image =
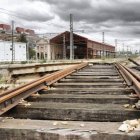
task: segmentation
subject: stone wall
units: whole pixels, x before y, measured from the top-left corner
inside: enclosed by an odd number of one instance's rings
[[[1,81],[2,80],[9,79],[10,77],[9,73],[7,68],[0,68],[0,75],[3,75],[2,76]],[[1,77],[1,76],[0,76],[0,77]]]

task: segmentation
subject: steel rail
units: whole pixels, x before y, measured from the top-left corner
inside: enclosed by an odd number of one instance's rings
[[[140,66],[140,64],[137,63],[137,62],[130,58],[127,59],[135,64],[135,65]]]
[[[32,82],[27,83],[23,85],[17,87],[9,90],[2,93],[0,93],[0,97],[4,96],[19,89],[31,84],[45,78],[49,76],[50,74],[46,75],[42,77],[32,81]],[[58,71],[54,73],[52,73],[51,75],[56,74],[58,72],[59,74],[59,71]],[[62,70],[61,69],[61,71],[62,71]]]
[[[140,82],[140,76],[132,70],[129,68],[121,64],[119,65],[121,65],[128,71]]]
[[[137,75],[131,70],[125,66],[121,65],[123,64],[118,63],[114,64],[116,65],[122,75],[126,82],[128,86],[129,87],[135,91],[136,93],[136,95],[137,93],[140,98],[140,83],[135,76]]]
[[[32,82],[27,83],[23,85],[21,85],[15,88],[13,88],[4,92],[0,93],[0,98],[10,93],[22,88],[35,82],[45,78],[46,77],[47,77],[51,74],[47,74],[49,75],[46,75],[42,77],[32,81]]]
[[[11,73],[13,70],[17,70],[24,69],[33,68],[37,69],[41,67],[54,66],[58,66],[71,65],[76,65],[81,63],[79,62],[75,63],[62,63],[48,64],[39,64],[31,65],[19,66],[15,67],[17,66],[12,67],[14,66],[8,68],[8,69]]]
[[[32,94],[38,91],[43,89],[52,84],[76,71],[82,68],[87,66],[90,63],[81,63],[83,64],[78,64],[78,65],[67,68],[54,73],[43,77],[38,80],[34,81],[24,85],[8,91],[2,94],[4,96],[0,97],[0,115],[1,115],[6,112],[10,109],[17,105],[22,98],[24,99],[28,97]]]

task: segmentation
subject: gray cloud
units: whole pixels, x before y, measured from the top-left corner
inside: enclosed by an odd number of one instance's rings
[[[15,3],[11,4],[11,1],[7,1],[8,2],[11,7],[7,6],[5,6],[5,8],[31,17],[32,18],[27,18],[23,20],[21,19],[22,24],[26,25],[35,29],[45,30],[47,32],[60,32],[64,30],[68,30],[69,28],[69,14],[73,14],[74,25],[74,29],[77,30],[81,29],[90,34],[97,37],[102,38],[102,31],[106,32],[106,38],[107,36],[113,40],[115,39],[113,38],[135,38],[139,39],[140,33],[140,26],[139,28],[140,22],[140,0],[22,0],[21,5],[18,4],[21,3],[17,0],[14,0]],[[57,24],[64,26],[65,28],[60,28]],[[47,24],[49,20],[51,25],[47,25]],[[6,1],[2,0],[5,4]],[[56,24],[57,25],[52,26],[54,25],[52,23]],[[10,17],[8,18],[14,18],[12,17],[8,16]],[[45,22],[45,24],[43,23],[41,22]]]
[[[120,0],[70,0],[72,1],[64,0],[32,0],[35,1],[40,1],[48,4],[51,6],[51,10],[54,14],[58,15],[61,19],[68,22],[70,18],[68,18],[70,14],[74,14],[73,15],[74,22],[78,22],[82,21],[86,24],[90,24],[91,26],[84,26],[86,25],[81,26],[81,28],[86,29],[90,32],[92,31],[96,32],[103,31],[111,32],[115,34],[115,32],[123,34],[129,34],[129,36],[133,36],[135,34],[139,34],[140,32],[140,28],[138,27],[140,23],[140,1],[136,0],[135,1],[131,0],[124,1]],[[131,27],[132,28],[134,29],[132,31]],[[91,31],[89,28],[91,27]]]
[[[24,7],[25,10],[21,9],[22,8],[18,9],[20,8],[15,9],[15,13],[16,12],[21,14],[19,16],[23,17],[23,19],[30,21],[34,21],[45,22],[49,20],[54,19],[54,16],[49,15],[48,13],[44,11],[45,12],[41,12],[36,9],[27,7],[26,8]],[[27,15],[28,16],[23,16],[23,15]]]
[[[35,1],[40,1],[45,2],[51,5],[53,7],[51,8],[54,13],[59,15],[64,21],[68,15],[72,13],[73,14],[74,14],[75,19],[73,20],[78,21],[84,20],[83,21],[98,23],[103,22],[110,20],[117,21],[134,21],[140,21],[140,2],[136,2],[132,0],[133,1],[124,2],[120,0],[102,0],[104,1],[98,0],[73,0],[69,1],[65,0],[32,0]]]

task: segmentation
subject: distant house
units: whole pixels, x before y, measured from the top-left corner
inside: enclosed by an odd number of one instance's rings
[[[12,61],[12,42],[10,41],[0,41],[0,61]],[[26,55],[26,43],[18,42],[14,42],[14,46],[15,50],[14,53],[15,51],[14,56],[15,56],[14,59],[16,61],[25,61],[27,60]]]
[[[44,59],[50,59],[50,45],[49,40],[45,39],[41,38],[43,39],[41,39],[36,42],[37,46],[37,50],[35,51],[37,51],[37,55],[40,60],[42,56]]]

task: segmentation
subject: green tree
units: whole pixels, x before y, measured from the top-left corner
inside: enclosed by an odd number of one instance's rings
[[[21,34],[19,38],[19,42],[23,42],[27,43],[27,40],[25,35],[23,34]]]
[[[29,48],[29,57],[30,59],[36,56],[36,54],[35,50],[33,50],[30,46]]]
[[[43,60],[44,59],[44,55],[42,51],[41,53],[41,59]]]

